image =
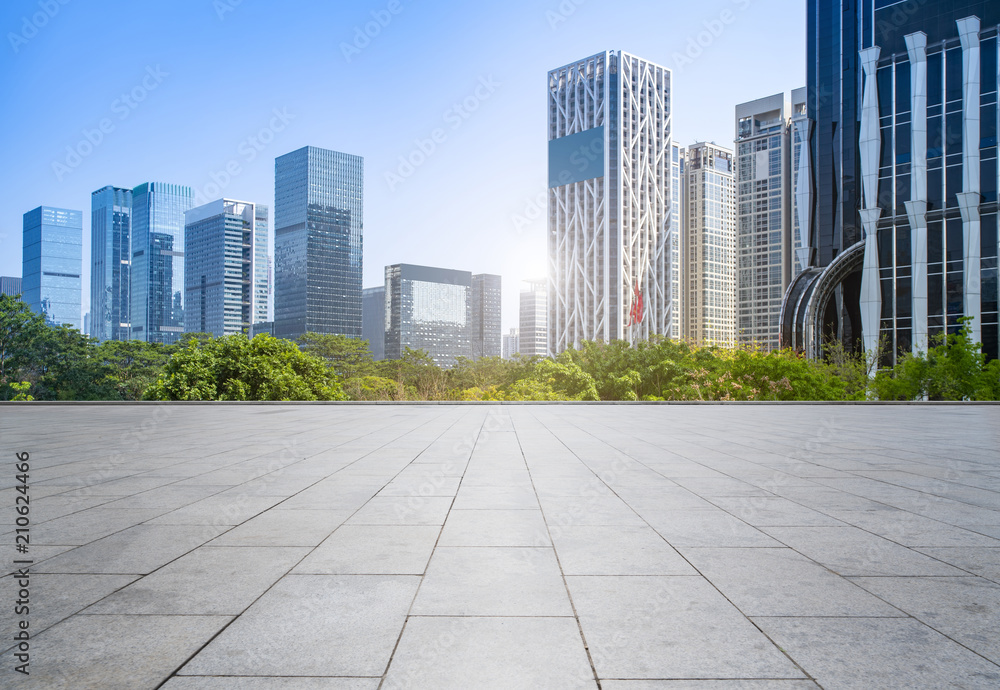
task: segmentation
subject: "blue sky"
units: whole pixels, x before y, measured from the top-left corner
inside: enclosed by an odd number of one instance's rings
[[[131,187],[150,180],[190,185],[205,202],[223,196],[273,205],[274,157],[309,144],[365,157],[364,286],[381,285],[384,265],[401,262],[501,274],[504,281],[504,331],[516,325],[519,282],[545,271],[546,71],[607,49],[621,49],[673,69],[674,139],[683,145],[706,140],[732,146],[735,104],[805,85],[805,3],[785,0],[703,0],[699,2],[628,0],[513,0],[464,3],[376,0],[345,3],[249,0],[177,0],[142,3],[93,0],[6,0],[0,9],[0,81],[4,107],[0,109],[0,275],[21,275],[21,214],[42,204],[84,210],[84,311],[89,300],[89,224],[91,192],[108,184]],[[421,164],[400,168],[401,156]]]

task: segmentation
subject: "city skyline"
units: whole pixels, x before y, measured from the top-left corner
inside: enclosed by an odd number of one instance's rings
[[[40,204],[85,209],[90,193],[110,183],[130,187],[155,178],[193,187],[196,206],[224,196],[256,200],[273,208],[273,159],[308,144],[365,157],[365,288],[380,284],[385,265],[402,262],[475,267],[504,277],[504,331],[517,324],[517,302],[521,282],[545,269],[545,73],[554,66],[610,46],[632,52],[674,70],[675,140],[684,146],[700,139],[731,145],[733,105],[804,80],[804,6],[724,1],[687,8],[665,8],[653,3],[610,4],[591,1],[539,7],[524,2],[463,9],[461,13],[409,4],[376,2],[345,8],[313,8],[302,4],[282,6],[282,12],[248,3],[183,3],[143,9],[139,17],[121,15],[113,49],[99,39],[113,29],[99,18],[118,3],[98,4],[94,10],[68,2],[40,26],[32,25],[38,2],[14,2],[0,10],[0,25],[20,39],[6,46],[1,69],[20,106],[5,115],[5,146],[14,165],[3,172],[6,192],[0,213],[0,274],[16,275],[20,268],[19,216]],[[726,77],[728,63],[763,38],[791,43],[782,60],[762,59],[761,80],[746,85]],[[223,99],[208,100],[222,77],[252,79],[258,92],[253,105],[234,108]],[[284,57],[277,61],[234,47],[264,35]],[[90,279],[89,213],[84,218],[84,280]],[[183,41],[164,41],[171,27],[183,31]],[[427,53],[418,66],[407,60],[411,51]],[[141,29],[154,23],[165,30],[146,37]],[[323,33],[323,48],[309,48],[318,32]],[[109,73],[100,83],[80,75]],[[349,108],[341,105],[343,94],[351,94]],[[311,88],[319,73],[321,89]]]

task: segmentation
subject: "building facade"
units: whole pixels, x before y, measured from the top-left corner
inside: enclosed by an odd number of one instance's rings
[[[676,310],[672,288],[669,234],[672,211],[671,71],[625,52],[607,51],[548,72],[548,158],[549,162],[548,229],[549,291],[548,350],[555,354],[586,340],[644,340],[653,334],[671,334]]]
[[[545,356],[549,354],[549,340],[547,324],[550,312],[548,308],[549,284],[547,280],[527,281],[527,287],[521,290],[519,297],[519,311],[518,352],[527,356]]]
[[[184,331],[184,215],[193,205],[193,193],[191,187],[150,181],[132,189],[132,226],[130,296],[130,318],[132,339],[169,344],[175,342]]]
[[[508,333],[502,337],[502,355],[503,359],[512,359],[514,355],[519,352],[519,329],[515,328],[511,328]]]
[[[892,365],[905,353],[926,351],[934,337],[959,330],[961,317],[969,317],[973,339],[982,342],[987,357],[997,358],[997,135],[998,29],[1000,4],[989,0],[931,0],[905,5],[872,1],[810,0],[808,7],[808,117],[816,122],[809,146],[815,177],[814,233],[810,245],[817,258],[786,290],[782,318],[782,338],[814,358],[822,355],[825,342],[835,338],[852,350],[879,355],[881,365]]]
[[[239,334],[251,335],[253,324],[267,321],[268,275],[267,249],[268,245],[268,206],[229,199],[220,199],[187,211],[185,215],[185,332],[211,333],[217,337]]]
[[[81,290],[82,258],[82,211],[41,206],[23,214],[22,284],[22,299],[36,313],[45,316],[47,323],[57,326],[67,324],[80,331],[82,324]]]
[[[806,89],[800,87],[789,94],[777,94],[736,106],[736,149],[737,254],[738,262],[737,278],[738,341],[772,351],[780,347],[780,315],[784,294],[790,282],[809,263],[803,249],[808,243],[802,238],[808,234],[808,225],[799,222],[798,191],[803,190],[808,201],[812,182],[809,176],[808,136],[810,124],[806,112]]]
[[[10,296],[17,296],[22,294],[22,281],[21,277],[0,276],[0,294]]]
[[[685,339],[700,345],[733,346],[736,342],[736,229],[735,182],[732,150],[709,143],[699,143],[685,149],[684,181],[682,186],[684,230],[682,251],[683,260]]]
[[[438,366],[448,368],[454,365],[458,357],[470,358],[472,326],[471,292],[472,276],[471,272],[403,264],[396,264],[385,268],[385,300],[386,308],[385,359],[400,359],[408,348],[426,351]]]
[[[89,335],[99,341],[114,340],[126,340],[131,339],[130,305],[132,189],[107,186],[92,193],[91,228],[91,270]]]
[[[363,193],[364,161],[362,157],[309,146],[275,158],[275,285],[274,319],[276,336],[293,339],[306,332],[341,334],[356,338],[362,338],[362,295]]]
[[[374,360],[379,361],[385,359],[386,304],[385,295],[385,285],[362,289],[362,311],[363,315],[362,330],[362,338],[367,341]]]
[[[484,357],[500,357],[502,353],[501,345],[502,287],[501,276],[492,274],[473,274],[471,280],[471,308],[472,328],[470,338],[472,359]]]

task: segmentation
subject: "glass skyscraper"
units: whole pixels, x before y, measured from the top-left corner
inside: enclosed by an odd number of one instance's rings
[[[22,281],[21,277],[0,276],[0,294],[10,296],[14,296],[21,295],[22,291]]]
[[[279,157],[275,161],[275,336],[293,339],[306,332],[341,334],[357,338],[362,337],[362,303],[363,184],[364,162],[362,157],[309,146]]]
[[[548,353],[548,301],[547,280],[540,279],[527,281],[527,288],[520,291],[519,304],[518,352],[527,356],[537,355],[545,357]]]
[[[107,186],[92,193],[91,236],[90,336],[101,341],[112,340],[127,340],[131,338],[130,307],[131,227],[132,190]]]
[[[184,213],[192,207],[193,193],[190,187],[151,181],[134,188],[132,194],[132,259],[130,289],[130,311],[132,338],[149,342],[172,343],[184,332]]]
[[[268,236],[268,206],[227,199],[221,199],[187,211],[185,229],[185,331],[211,333],[217,337],[243,333],[250,335],[253,324],[267,322],[268,270],[267,252]]]
[[[672,198],[676,167],[671,135],[671,70],[624,52],[606,51],[551,71],[548,75],[548,232],[549,286],[548,350],[554,355],[585,340],[646,340],[652,334],[672,335],[676,311],[672,258],[675,214]]]
[[[472,331],[470,335],[473,358],[490,357],[500,357],[502,353],[501,332],[501,306],[502,280],[500,275],[488,274],[473,274],[471,286],[471,305]]]
[[[969,317],[972,337],[983,343],[987,357],[997,358],[997,232],[998,36],[1000,4],[993,0],[929,0],[904,4],[872,0],[810,0],[807,7],[808,115],[816,124],[809,144],[816,178],[815,231],[809,240],[819,259],[788,286],[782,312],[782,341],[816,358],[827,339],[838,339],[854,351],[882,352],[881,365],[890,365],[907,352],[926,351],[933,336],[959,330],[958,318]]]
[[[36,313],[44,315],[48,323],[55,326],[67,324],[80,331],[82,323],[81,315],[82,231],[82,211],[42,206],[23,214],[22,298]]]
[[[396,264],[385,268],[386,312],[385,359],[400,359],[407,348],[425,350],[437,365],[447,368],[455,365],[457,357],[471,357],[471,288],[472,276],[470,272],[404,264]]]
[[[362,336],[369,344],[369,348],[374,360],[379,361],[385,359],[385,331],[386,327],[385,318],[386,311],[385,298],[385,287],[384,285],[364,289],[362,294],[363,308],[363,332]]]

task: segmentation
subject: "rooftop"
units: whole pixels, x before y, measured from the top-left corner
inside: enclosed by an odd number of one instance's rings
[[[15,559],[30,559],[28,577],[5,576],[0,587],[1,685],[5,688],[162,688],[166,690],[446,688],[761,689],[928,687],[997,688],[1000,678],[1000,405],[149,405],[17,405],[0,407],[3,449],[1,562],[8,573]],[[26,554],[16,552],[17,453],[29,452],[30,542]],[[21,621],[29,621],[29,676],[21,675],[11,643]],[[15,612],[15,601],[28,595],[31,612]]]

